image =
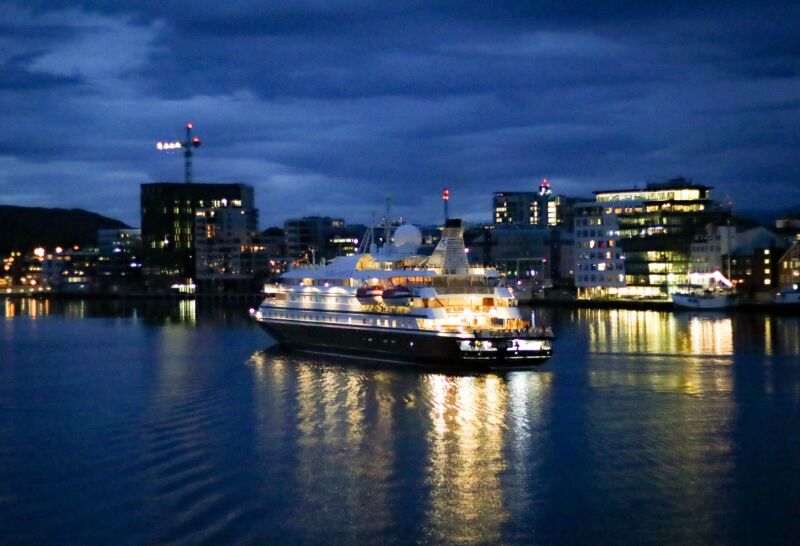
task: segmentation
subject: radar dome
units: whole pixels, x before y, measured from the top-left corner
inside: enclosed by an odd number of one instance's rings
[[[409,224],[405,224],[398,227],[394,233],[394,247],[400,252],[406,254],[412,254],[416,253],[422,242],[422,235],[420,231],[416,226]]]

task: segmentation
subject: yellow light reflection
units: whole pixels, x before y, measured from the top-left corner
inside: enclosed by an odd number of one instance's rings
[[[431,490],[427,508],[428,532],[432,543],[498,543],[501,538],[502,526],[509,516],[503,501],[503,493],[500,476],[507,466],[503,450],[503,435],[509,395],[507,383],[496,377],[449,377],[431,374],[426,379],[425,389],[431,402],[430,417],[432,426],[427,438],[429,446],[428,479]]]
[[[730,317],[709,320],[701,317],[692,317],[689,322],[689,333],[691,354],[696,355],[706,355],[727,356],[733,354],[733,323]]]
[[[617,361],[614,366],[598,365],[591,370],[590,381],[594,387],[626,385],[661,391],[695,395],[711,392],[730,392],[733,387],[731,371],[727,369],[733,362],[734,320],[723,314],[678,314],[666,312],[627,310],[587,310],[580,315],[588,327],[590,351],[601,355],[613,354]],[[658,358],[640,359],[641,354]],[[640,369],[646,363],[647,371]]]
[[[297,412],[295,419],[298,434],[296,452],[297,464],[296,475],[304,500],[304,513],[296,515],[297,525],[303,525],[302,520],[311,510],[320,528],[332,528],[342,521],[360,520],[360,528],[352,527],[352,539],[344,542],[357,542],[357,537],[370,528],[377,532],[390,524],[392,517],[388,500],[390,480],[395,462],[393,424],[393,407],[397,402],[392,393],[393,385],[356,369],[316,365],[304,362],[294,362],[286,368],[286,374],[294,375]]]
[[[4,312],[3,316],[7,318],[22,317],[34,319],[50,315],[51,311],[50,305],[50,301],[46,299],[27,298],[17,299],[5,298],[3,308]]]
[[[179,318],[181,322],[185,322],[192,325],[196,324],[197,320],[196,304],[196,300],[181,300],[179,303]]]

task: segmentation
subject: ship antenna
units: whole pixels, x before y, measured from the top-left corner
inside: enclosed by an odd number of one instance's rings
[[[392,197],[388,196],[385,201],[386,207],[384,222],[384,248],[388,249],[388,245],[390,241],[390,216]]]

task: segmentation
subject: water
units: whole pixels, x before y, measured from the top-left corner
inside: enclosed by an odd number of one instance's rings
[[[267,351],[270,339],[237,308],[210,309],[190,302],[172,304],[0,301],[0,480],[0,544],[621,544],[796,544],[800,543],[800,318],[785,316],[537,309],[539,323],[552,324],[558,335],[553,359],[541,369],[503,374],[453,375],[340,363]]]

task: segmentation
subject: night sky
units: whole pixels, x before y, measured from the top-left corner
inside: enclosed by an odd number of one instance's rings
[[[417,223],[436,222],[441,216],[440,188],[451,187],[451,215],[489,221],[492,191],[534,189],[542,177],[550,178],[555,193],[591,196],[591,192],[681,176],[713,186],[715,198],[732,197],[735,208],[775,208],[800,204],[800,9],[798,1],[642,2],[457,2],[207,1],[68,2],[35,0],[0,4],[0,204],[81,207],[139,225],[139,184],[148,181],[182,181],[182,157],[157,152],[154,141],[180,139],[185,122],[192,120],[203,142],[195,161],[196,180],[245,182],[255,186],[262,228],[304,214],[340,215],[353,222],[366,222],[391,194],[396,212]]]

